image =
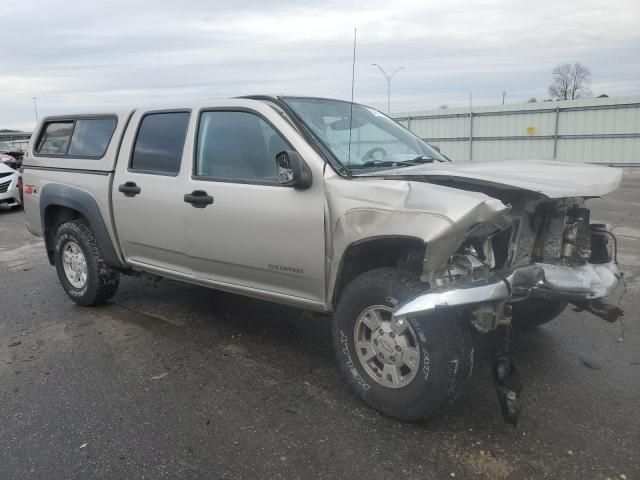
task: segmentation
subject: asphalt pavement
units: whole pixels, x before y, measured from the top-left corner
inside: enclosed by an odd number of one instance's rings
[[[443,415],[425,424],[405,424],[383,416],[359,403],[339,377],[331,345],[329,317],[171,281],[123,277],[117,294],[109,304],[95,308],[80,308],[66,297],[46,256],[42,241],[25,231],[23,211],[0,208],[0,479],[206,479],[210,478],[309,479],[321,478],[350,479],[539,479],[640,479],[640,306],[635,300],[640,291],[640,170],[626,172],[622,189],[604,199],[589,200],[593,218],[615,225],[619,241],[619,260],[625,270],[628,291],[621,304],[626,311],[624,321],[610,324],[590,314],[567,311],[550,324],[514,338],[513,350],[524,379],[523,412],[517,429],[503,423],[486,361],[477,367],[467,395]]]

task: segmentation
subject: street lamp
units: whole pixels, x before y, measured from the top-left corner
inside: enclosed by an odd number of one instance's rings
[[[36,119],[36,124],[38,123],[38,119],[37,102],[37,97],[32,97],[33,102],[34,106],[35,117]]]
[[[391,81],[396,74],[396,73],[405,68],[401,66],[395,69],[389,76],[386,72],[380,65],[374,63],[372,66],[376,66],[381,72],[385,78],[387,82],[387,113],[390,114],[390,89]]]

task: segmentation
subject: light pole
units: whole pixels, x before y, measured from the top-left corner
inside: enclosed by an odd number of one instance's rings
[[[36,119],[36,124],[38,123],[38,119],[37,102],[37,97],[32,97],[33,102],[34,106],[35,117]]]
[[[391,81],[396,74],[396,73],[405,68],[401,66],[395,69],[389,76],[386,72],[379,64],[374,63],[372,66],[376,66],[381,72],[385,78],[387,82],[387,113],[390,114],[390,89]]]
[[[502,94],[502,103],[504,106],[505,102],[506,91],[503,91]]]

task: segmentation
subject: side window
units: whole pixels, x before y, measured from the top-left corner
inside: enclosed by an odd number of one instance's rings
[[[198,132],[195,175],[217,179],[277,182],[276,154],[290,148],[283,138],[263,119],[252,113],[236,111],[209,111],[201,113]]]
[[[116,119],[112,117],[102,118],[82,118],[59,121],[54,121],[46,123],[41,134],[36,147],[36,153],[46,155],[82,157],[89,158],[102,157],[106,151],[116,126]]]
[[[142,120],[137,134],[130,166],[131,170],[145,171],[157,173],[175,174],[179,172],[190,114],[186,112],[167,112],[165,113],[153,113],[145,115]]]
[[[60,155],[66,155],[73,130],[74,121],[65,121],[63,122],[50,122],[45,125],[38,142],[36,152],[41,154]]]
[[[99,118],[95,119],[76,119],[75,126],[68,151],[68,155],[92,157],[101,157],[106,151],[116,126],[116,118]]]

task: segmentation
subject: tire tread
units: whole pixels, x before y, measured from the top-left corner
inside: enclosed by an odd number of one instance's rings
[[[391,297],[401,302],[409,299],[425,290],[425,285],[421,283],[416,275],[402,269],[386,267],[365,272],[355,279],[347,286],[342,294],[334,316],[333,329],[334,346],[342,375],[356,395],[369,406],[387,415],[402,421],[417,422],[426,420],[436,415],[461,396],[472,371],[473,362],[470,329],[466,327],[455,312],[457,319],[443,314],[433,314],[427,321],[432,323],[429,329],[444,333],[442,337],[436,339],[437,356],[458,359],[457,372],[453,375],[454,365],[435,369],[430,374],[433,378],[434,391],[430,393],[429,401],[416,402],[412,408],[398,408],[363,389],[344,358],[343,345],[341,338],[341,322],[346,321],[343,317],[351,302],[358,302],[358,297],[364,292],[382,288]],[[367,375],[358,364],[360,376]],[[359,362],[354,352],[352,356],[353,363]],[[347,334],[352,335],[352,329]]]
[[[75,302],[84,306],[93,306],[103,303],[109,299],[116,293],[119,283],[119,272],[107,264],[98,245],[94,235],[88,224],[83,219],[75,219],[60,224],[56,231],[56,249],[54,253],[56,268],[62,284],[70,298]],[[87,280],[88,284],[85,294],[78,296],[70,294],[64,273],[61,266],[60,252],[58,250],[58,237],[67,231],[71,236],[75,236],[83,250],[87,263],[88,276]]]

